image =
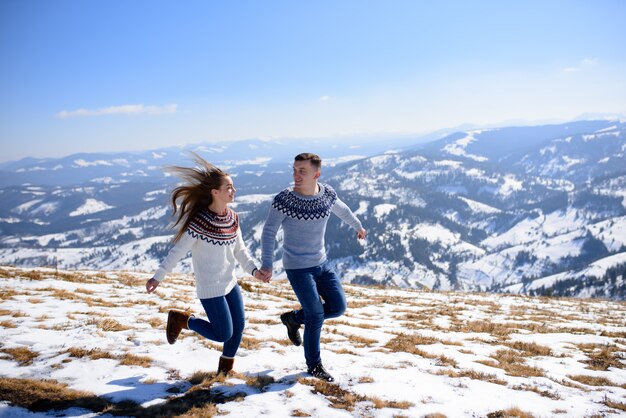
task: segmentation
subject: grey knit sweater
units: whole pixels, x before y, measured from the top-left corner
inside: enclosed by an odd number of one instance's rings
[[[272,267],[276,234],[281,226],[284,232],[283,251],[283,265],[285,269],[298,269],[318,266],[326,260],[326,253],[324,243],[324,238],[327,222],[332,212],[354,229],[359,230],[362,226],[360,222],[345,203],[340,200],[333,188],[326,184],[318,183],[321,189],[317,194],[310,196],[301,195],[289,188],[284,190],[274,197],[262,234],[262,266],[267,269]]]

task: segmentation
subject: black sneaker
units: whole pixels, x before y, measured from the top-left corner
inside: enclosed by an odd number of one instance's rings
[[[295,346],[299,346],[303,343],[299,332],[300,326],[295,320],[293,311],[289,311],[291,312],[284,313],[280,315],[281,322],[287,327],[288,336],[291,341]]]
[[[330,382],[334,382],[334,377],[328,373],[328,372],[321,363],[320,363],[316,365],[316,366],[308,368],[308,373],[317,378],[323,380]]]

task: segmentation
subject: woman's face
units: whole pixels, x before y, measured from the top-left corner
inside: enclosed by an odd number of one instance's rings
[[[213,200],[217,202],[225,204],[233,202],[235,197],[236,189],[232,180],[230,176],[226,176],[223,180],[222,184],[219,189],[212,189]]]

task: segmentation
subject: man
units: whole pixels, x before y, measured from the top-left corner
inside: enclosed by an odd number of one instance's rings
[[[301,305],[301,309],[281,314],[281,321],[287,328],[288,336],[294,345],[299,346],[302,342],[299,331],[300,326],[304,323],[304,352],[309,374],[332,383],[335,379],[327,372],[322,364],[320,352],[320,340],[321,330],[324,320],[342,315],[346,308],[346,299],[339,277],[328,264],[324,244],[324,236],[327,222],[332,212],[354,229],[359,239],[364,239],[367,233],[359,221],[346,204],[341,201],[331,187],[318,181],[321,174],[321,160],[319,156],[309,153],[296,155],[293,167],[294,186],[284,190],[274,197],[262,234],[262,265],[261,272],[269,279],[272,274],[273,253],[277,231],[281,226],[284,232],[283,251],[283,265],[290,283]]]

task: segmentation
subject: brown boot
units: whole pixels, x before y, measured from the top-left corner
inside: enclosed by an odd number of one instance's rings
[[[226,375],[232,370],[234,362],[234,358],[229,358],[222,356],[221,356],[219,360],[219,363],[217,372],[218,376],[219,374]]]
[[[169,344],[174,344],[178,337],[182,329],[188,329],[188,321],[191,315],[185,312],[174,310],[170,310],[168,316],[168,320],[166,328],[166,334],[167,340]]]

